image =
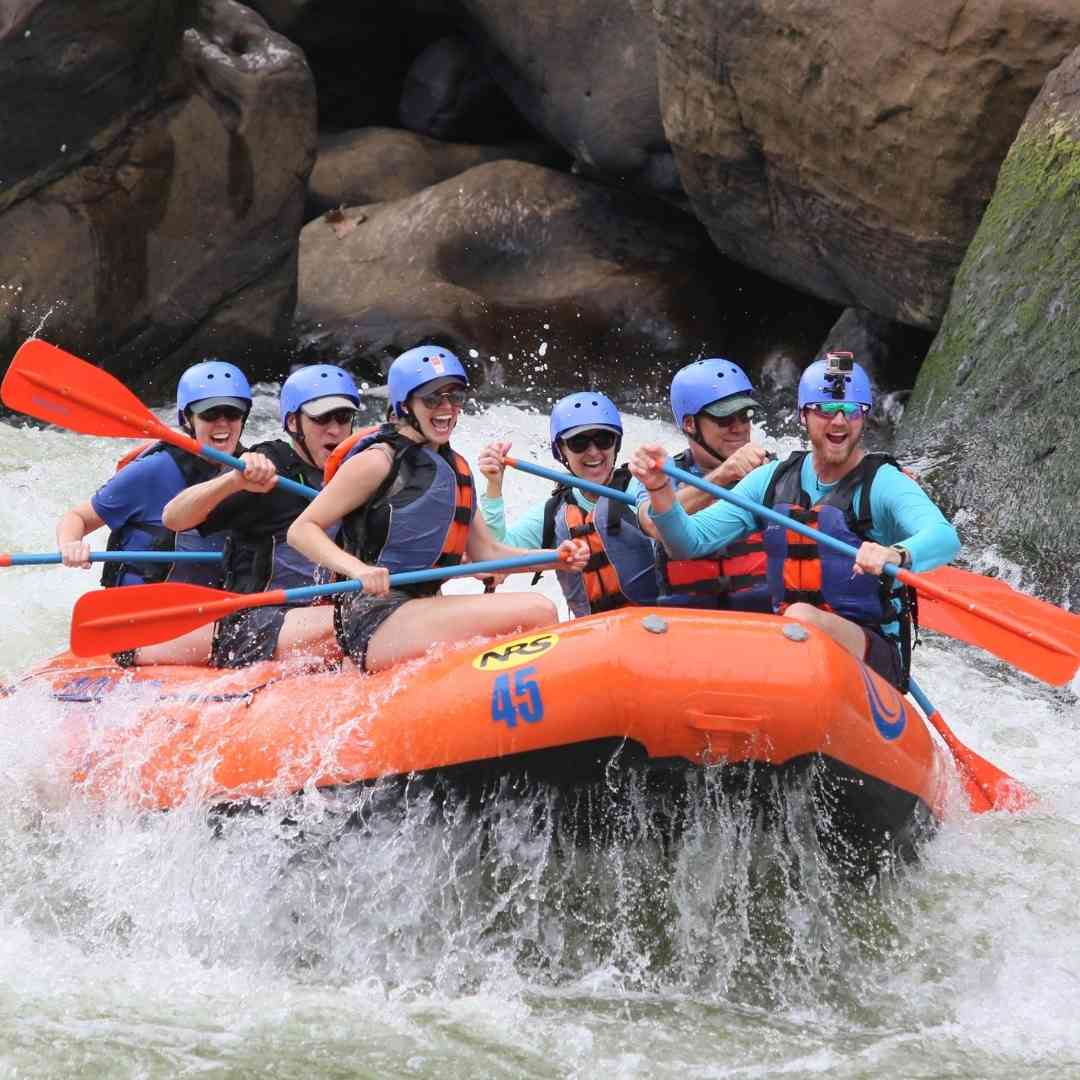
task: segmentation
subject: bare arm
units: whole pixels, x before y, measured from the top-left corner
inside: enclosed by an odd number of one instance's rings
[[[241,455],[246,467],[243,473],[231,468],[218,477],[186,488],[177,494],[163,509],[162,520],[165,527],[176,533],[194,528],[206,520],[212,511],[225,499],[242,491],[267,492],[276,484],[276,469],[272,462],[262,454],[248,453]]]
[[[89,556],[90,547],[85,537],[105,524],[89,501],[66,511],[57,523],[55,534],[57,543],[64,565],[79,567],[85,569],[90,567]]]
[[[390,472],[392,457],[385,446],[376,444],[346,461],[319,495],[292,523],[286,536],[289,545],[314,562],[348,578],[358,579],[364,582],[365,591],[377,595],[389,587],[384,583],[389,574],[382,568],[372,567],[346,552],[328,536],[327,529],[371,498]]]

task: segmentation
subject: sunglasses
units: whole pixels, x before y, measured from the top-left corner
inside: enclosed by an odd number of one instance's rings
[[[339,408],[323,414],[317,417],[305,414],[310,421],[320,426],[329,426],[331,423],[343,426],[351,426],[355,416],[355,410],[344,408]]]
[[[580,433],[562,440],[565,446],[574,453],[579,454],[584,453],[592,444],[600,451],[610,450],[616,443],[618,436],[615,432],[607,430],[594,430]]]
[[[870,411],[868,406],[859,403],[842,401],[831,401],[811,404],[807,407],[817,415],[823,417],[832,417],[838,414],[843,414],[846,418],[851,419],[858,415],[864,415]]]
[[[718,417],[708,414],[710,420],[721,428],[727,428],[733,426],[736,422],[745,424],[751,422],[755,414],[754,408],[749,407],[724,417]]]
[[[425,407],[432,410],[438,407],[444,401],[452,406],[461,407],[465,402],[468,394],[463,390],[449,390],[436,393],[421,395],[419,399]]]
[[[230,422],[243,420],[247,415],[245,411],[234,406],[220,405],[205,410],[197,415],[199,419],[211,423],[224,419]]]

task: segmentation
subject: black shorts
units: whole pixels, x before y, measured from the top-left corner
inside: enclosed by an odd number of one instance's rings
[[[876,630],[863,626],[866,642],[864,650],[864,662],[874,671],[892,685],[900,690],[902,681],[902,666],[900,650],[897,642],[889,639]]]
[[[371,638],[387,619],[404,604],[416,597],[399,590],[391,590],[386,595],[373,597],[361,593],[349,594],[343,597],[335,604],[334,625],[338,643],[344,654],[362,669],[366,671],[366,655]]]
[[[238,668],[273,658],[286,614],[290,609],[288,605],[251,608],[225,616],[215,626],[210,662],[210,666],[220,668]]]

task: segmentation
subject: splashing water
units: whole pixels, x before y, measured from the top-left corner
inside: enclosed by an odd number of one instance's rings
[[[774,826],[707,775],[696,780],[683,829],[673,837],[657,825],[656,807],[632,787],[618,793],[624,816],[605,844],[586,844],[545,792],[487,802],[480,812],[423,785],[381,784],[360,792],[305,792],[235,817],[209,814],[196,799],[169,814],[139,814],[117,797],[103,806],[59,796],[58,751],[64,740],[64,708],[35,690],[0,699],[0,1067],[4,1074],[173,1076],[183,1071],[236,1075],[732,1076],[1069,1075],[1080,1055],[1073,1018],[1080,1003],[1080,931],[1076,929],[1074,887],[1080,859],[1080,797],[1071,765],[1080,709],[1070,692],[1046,690],[971,648],[935,638],[916,653],[920,681],[962,740],[1039,791],[1040,807],[1022,815],[955,815],[925,849],[920,862],[864,880],[847,877],[822,852],[796,796],[779,808]],[[115,441],[0,426],[0,464],[7,492],[0,514],[6,550],[48,550],[58,514],[95,490],[126,446]],[[95,581],[89,572],[29,569],[2,570],[5,681],[64,646],[71,602]],[[546,415],[500,404],[464,419],[459,447],[471,460],[489,439],[513,437],[515,453],[546,460]],[[510,516],[547,493],[545,483],[516,473],[506,483]],[[626,449],[652,437],[678,446],[673,427],[630,416]],[[253,418],[259,434],[273,430],[272,398],[260,392]],[[139,703],[116,700],[106,723],[131,724]],[[503,587],[529,588],[522,574]]]

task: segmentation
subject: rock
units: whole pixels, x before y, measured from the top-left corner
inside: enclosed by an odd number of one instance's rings
[[[296,257],[306,178],[315,154],[314,85],[301,53],[248,9],[230,0],[207,0],[199,6],[200,21],[183,34],[181,54],[171,66],[178,76],[160,86],[144,114],[113,118],[108,141],[54,180],[55,163],[45,167],[32,194],[13,202],[2,217],[4,242],[0,249],[0,341],[7,351],[35,331],[100,362],[138,387],[164,380],[205,353],[219,353],[247,367],[252,375],[279,366],[286,348],[295,295]]]
[[[399,117],[403,126],[417,133],[439,139],[479,142],[497,142],[519,133],[523,126],[522,121],[485,66],[480,51],[462,36],[449,36],[432,43],[417,56],[406,75],[399,108]]]
[[[1080,290],[1080,53],[1078,49],[1053,73],[1029,111],[1001,169],[994,195],[958,274],[944,322],[920,374],[900,435],[915,448],[943,446],[954,473],[950,476],[954,509],[964,509],[966,538],[997,544],[1004,554],[1033,569],[1037,580],[1054,599],[1070,594],[1074,606],[1080,603],[1080,576],[1075,559],[1080,548],[1080,516],[1076,514],[1080,466]]]
[[[593,370],[610,373],[615,367],[649,376],[684,364],[688,358],[723,350],[727,312],[716,300],[716,285],[728,271],[697,226],[668,209],[658,216],[656,204],[565,174],[521,162],[501,161],[481,165],[406,199],[348,210],[307,224],[301,238],[298,328],[310,353],[378,365],[425,339],[436,339],[466,357],[472,349],[489,364],[488,377],[518,382],[534,378],[534,368],[549,372],[542,378],[577,385]]]
[[[1080,6],[1073,0],[1014,0],[1009,4],[943,0],[911,0],[868,7],[865,0],[766,2],[759,0],[655,0],[659,86],[664,130],[694,211],[722,253],[842,306],[864,308],[894,320],[933,331],[945,312],[950,285],[989,199],[1000,163],[1045,77],[1080,40]]]
[[[598,173],[674,198],[681,198],[681,185],[660,119],[656,71],[656,45],[651,0],[537,0],[528,4],[508,4],[503,0],[463,0],[464,6],[476,20],[497,52],[491,57],[494,73],[516,106],[537,130],[545,133],[575,159],[584,173]]]
[[[309,181],[307,220],[340,206],[357,206],[403,198],[484,162],[503,159],[511,159],[556,165],[558,152],[538,143],[520,143],[496,146],[447,143],[399,129],[369,127],[320,136],[317,160]]]

